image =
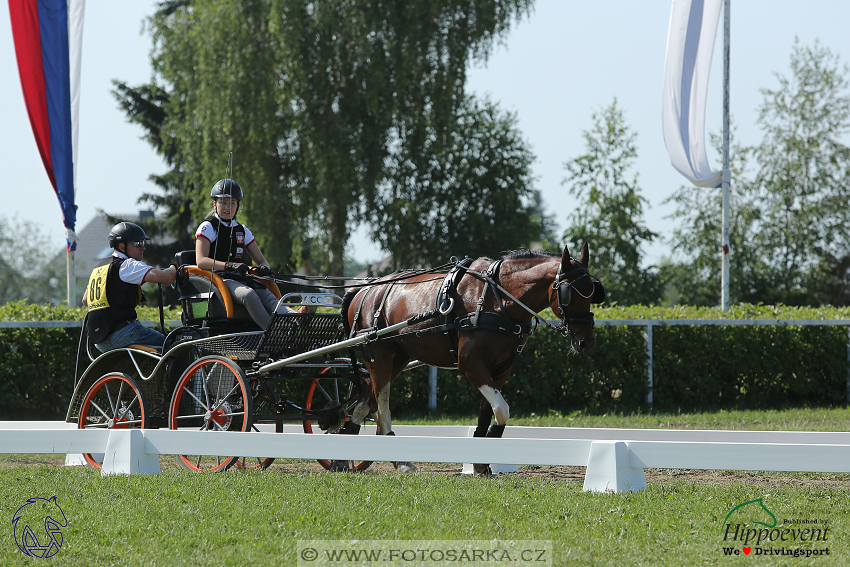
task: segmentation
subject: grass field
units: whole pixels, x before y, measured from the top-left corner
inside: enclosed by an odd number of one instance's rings
[[[297,565],[296,542],[313,539],[408,540],[552,540],[554,565],[746,565],[850,565],[850,475],[716,471],[690,477],[685,471],[648,471],[648,490],[633,494],[594,494],[581,492],[581,475],[540,474],[539,468],[523,467],[520,474],[486,478],[461,476],[458,464],[423,466],[421,475],[398,475],[382,464],[362,474],[320,473],[312,462],[284,461],[263,472],[230,471],[219,475],[196,475],[178,469],[171,458],[163,457],[163,473],[152,477],[102,477],[90,468],[62,468],[60,457],[40,455],[1,455],[0,466],[0,516],[5,519],[0,548],[0,565],[39,565],[48,561],[62,565]],[[703,414],[608,416],[568,415],[529,416],[511,421],[518,425],[846,431],[850,422],[848,409],[707,413]],[[776,517],[779,528],[801,528],[784,524],[785,519],[826,521],[829,531],[826,541],[764,546],[773,548],[830,550],[828,556],[806,558],[755,556],[755,546],[749,555],[724,555],[723,547],[743,551],[742,543],[723,541],[723,521],[737,505],[758,499]],[[27,498],[55,496],[69,521],[61,550],[50,560],[26,558],[15,546],[11,518]],[[442,418],[421,423],[471,423],[473,419]],[[768,516],[750,513],[738,522],[763,521]]]

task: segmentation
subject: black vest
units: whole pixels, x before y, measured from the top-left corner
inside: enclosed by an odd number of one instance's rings
[[[108,264],[110,265],[107,276],[106,293],[109,307],[88,312],[88,335],[94,343],[103,342],[116,328],[119,323],[127,321],[134,321],[137,317],[135,308],[142,299],[141,285],[127,283],[120,279],[119,272],[121,265],[126,259],[113,256],[99,263],[98,267]]]
[[[211,223],[217,234],[216,240],[210,243],[210,257],[221,262],[238,262],[251,265],[251,259],[246,250],[246,231],[244,227],[238,223],[233,227],[227,226],[213,213],[203,219]]]

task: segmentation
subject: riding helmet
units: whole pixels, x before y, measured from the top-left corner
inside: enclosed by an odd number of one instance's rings
[[[221,198],[233,198],[239,200],[243,200],[243,192],[239,184],[235,181],[231,179],[221,179],[211,188],[210,196],[212,199]]]
[[[118,244],[121,243],[149,240],[144,231],[139,225],[129,222],[120,222],[111,229],[108,238],[108,242],[111,248],[117,248]]]

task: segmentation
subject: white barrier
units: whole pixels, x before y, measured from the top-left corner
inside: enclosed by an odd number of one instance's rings
[[[561,428],[555,427],[507,427],[502,439],[468,437],[470,428],[465,426],[395,426],[396,437],[374,435],[374,428],[367,427],[359,436],[337,435],[304,435],[298,426],[286,426],[284,432],[217,433],[182,430],[80,430],[61,422],[0,422],[0,453],[105,453],[102,474],[154,474],[160,472],[158,454],[218,454],[254,457],[431,462],[496,462],[505,460],[506,454],[514,464],[587,466],[584,490],[609,492],[636,491],[646,487],[644,468],[826,472],[850,472],[850,433]]]

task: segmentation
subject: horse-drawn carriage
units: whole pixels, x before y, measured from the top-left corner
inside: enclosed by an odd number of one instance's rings
[[[311,306],[320,310],[275,312],[266,331],[258,329],[241,307],[234,304],[221,275],[195,267],[193,251],[177,254],[182,326],[168,333],[162,350],[133,345],[98,355],[83,329],[78,350],[74,392],[66,420],[85,428],[181,428],[214,432],[267,430],[282,432],[286,422],[300,423],[305,433],[357,433],[370,414],[376,419],[379,433],[392,434],[388,404],[390,383],[405,369],[424,364],[459,369],[484,395],[476,435],[500,436],[508,416],[506,403],[499,393],[539,311],[550,305],[562,318],[561,332],[572,335],[573,348],[582,352],[593,346],[593,321],[589,303],[602,301],[603,290],[587,271],[587,248],[583,247],[581,260],[572,259],[565,247],[563,255],[526,254],[483,265],[484,260],[455,262],[450,270],[412,270],[370,280],[341,297],[322,289],[316,293],[297,292],[282,296],[273,278],[259,279],[286,307]],[[245,468],[267,468],[273,459],[248,459],[230,455],[179,455],[181,465],[196,471],[223,471],[234,465]],[[324,468],[339,470],[364,470],[372,463],[322,460]],[[99,455],[84,455],[91,466],[100,467]],[[489,427],[495,413],[496,425]]]

